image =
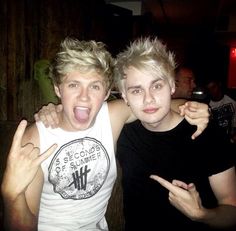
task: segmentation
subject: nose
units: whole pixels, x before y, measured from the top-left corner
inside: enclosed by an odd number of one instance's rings
[[[145,103],[149,103],[153,102],[154,98],[151,91],[147,91],[145,92],[144,101]]]
[[[84,87],[80,89],[78,96],[79,99],[83,101],[87,101],[89,98],[89,92],[87,88]]]
[[[192,89],[196,88],[196,85],[195,80],[191,80],[191,84],[189,85],[191,85],[191,89]]]

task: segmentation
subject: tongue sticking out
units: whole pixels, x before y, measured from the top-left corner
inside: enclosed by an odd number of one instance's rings
[[[87,108],[78,108],[78,107],[74,109],[74,111],[75,117],[78,122],[84,122],[88,120],[89,116],[89,109]]]

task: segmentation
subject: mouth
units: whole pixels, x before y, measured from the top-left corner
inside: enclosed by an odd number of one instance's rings
[[[144,113],[151,114],[156,112],[159,110],[156,108],[147,108],[143,110]]]
[[[74,113],[75,119],[79,122],[83,122],[81,123],[88,121],[90,112],[90,109],[86,107],[82,107],[76,106],[78,107],[75,107],[73,111]]]

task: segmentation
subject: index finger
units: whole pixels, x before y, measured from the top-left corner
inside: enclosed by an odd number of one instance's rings
[[[58,145],[56,144],[54,144],[51,146],[43,153],[37,158],[37,163],[40,164],[51,155],[52,155],[52,154],[56,149]]]
[[[197,126],[197,130],[192,134],[191,139],[193,139],[193,140],[201,134],[205,128],[200,127],[202,126]]]
[[[21,146],[23,134],[24,134],[26,126],[27,126],[27,122],[26,120],[22,120],[19,124],[14,135],[12,144],[11,146],[11,150]]]
[[[174,194],[177,194],[179,192],[179,188],[168,181],[156,175],[152,175],[149,177],[157,181],[164,187]]]

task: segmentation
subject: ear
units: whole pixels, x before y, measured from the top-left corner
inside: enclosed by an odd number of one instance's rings
[[[109,97],[111,93],[111,89],[109,89],[104,99],[105,102]]]
[[[61,97],[60,91],[58,86],[54,85],[54,90],[58,98],[62,98]]]
[[[123,91],[121,95],[127,105],[128,105],[128,101],[125,93]]]
[[[171,89],[171,94],[172,96],[175,92],[176,88],[175,86],[176,86],[174,81],[171,81],[170,85]]]
[[[175,92],[175,87],[172,87],[171,90],[171,94],[172,96]]]

